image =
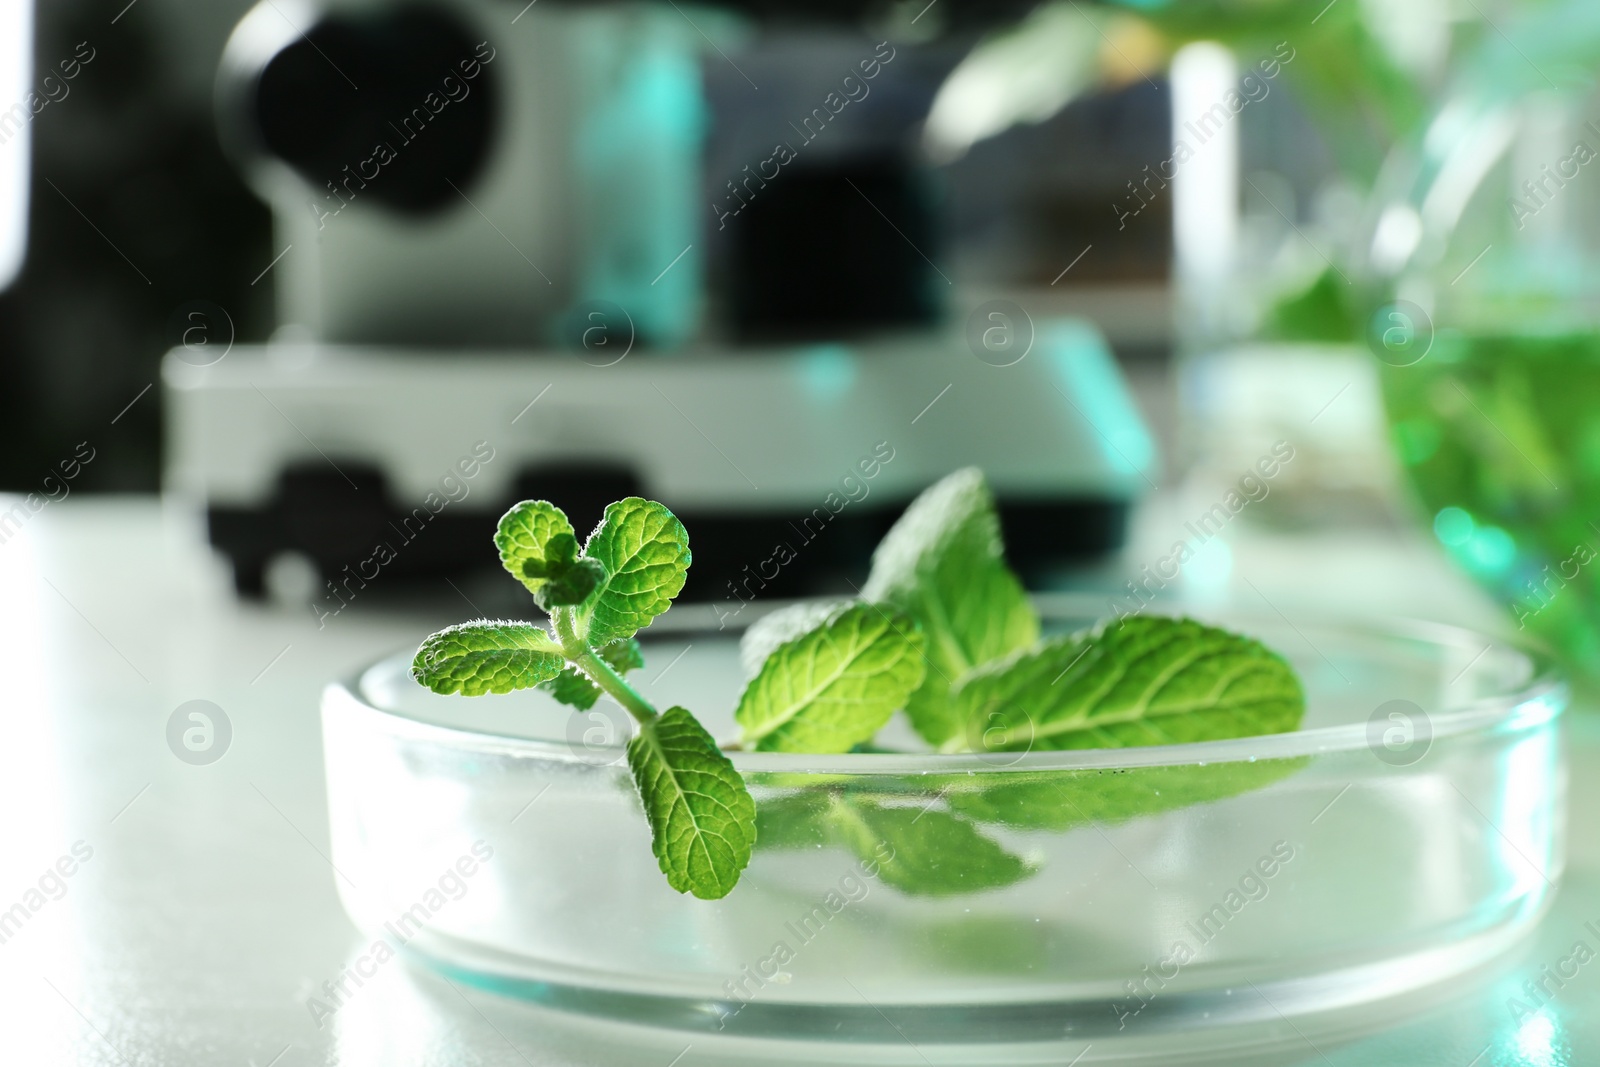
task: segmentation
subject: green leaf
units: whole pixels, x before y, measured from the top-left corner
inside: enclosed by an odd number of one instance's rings
[[[472,696],[529,688],[556,676],[567,663],[547,631],[524,622],[482,620],[453,626],[429,636],[419,648],[412,665],[413,678],[436,693]]]
[[[1046,640],[1033,648],[980,668],[963,678],[954,695],[971,748],[999,750],[1107,748],[1206,741],[1295,730],[1304,714],[1304,695],[1294,669],[1255,640],[1188,619],[1144,616],[1106,621],[1090,630]]]
[[[749,861],[755,836],[755,806],[739,773],[713,739],[686,709],[677,706],[641,725],[639,733],[628,743],[627,759],[652,832],[652,849],[672,888],[705,899],[719,899],[731,891]]]
[[[865,797],[833,794],[828,790],[805,789],[762,801],[758,806],[756,847],[763,850],[808,850],[832,845],[847,848],[888,884],[912,896],[944,896],[977,892],[1015,883],[1033,874],[1037,867],[1009,852],[963,816],[923,806],[890,806]]]
[[[754,677],[771,654],[780,646],[816,628],[854,600],[806,600],[782,608],[763,616],[747,628],[740,640],[740,661],[747,677]]]
[[[544,565],[548,579],[534,595],[539,606],[547,611],[552,611],[558,607],[579,605],[589,598],[605,579],[605,569],[599,562],[589,559],[581,559],[568,562],[551,561]]]
[[[583,710],[591,708],[603,693],[580,669],[574,666],[567,666],[554,678],[541,683],[539,687],[548,693],[559,702]]]
[[[921,806],[885,806],[868,800],[837,800],[828,815],[832,835],[865,862],[879,861],[879,878],[907,894],[935,897],[977,892],[1009,885],[1031,876],[1038,868],[1013,854],[961,816]]]
[[[625,675],[630,671],[644,667],[644,658],[642,648],[637,640],[630,637],[612,641],[598,650],[599,657],[620,674]]]
[[[1224,799],[1263,788],[1300,770],[1309,761],[1304,758],[1211,764],[1025,774],[1013,772],[967,777],[944,796],[951,809],[978,821],[996,823],[1016,829],[1061,832],[1093,824],[1113,825],[1139,818]],[[992,784],[983,781],[988,776],[997,780]]]
[[[577,666],[568,666],[553,679],[539,685],[559,702],[584,710],[593,706],[602,694],[601,689]],[[598,655],[621,675],[644,665],[642,650],[637,641],[631,638],[613,642],[599,650]]]
[[[598,561],[579,558],[576,537],[568,531],[553,532],[542,545],[542,556],[529,554],[517,555],[538,537],[536,531],[518,541],[517,532],[534,526],[549,516],[539,510],[540,502],[524,502],[533,506],[514,521],[505,542],[512,552],[508,559],[506,547],[502,547],[502,561],[516,574],[515,564],[520,557],[520,577],[533,592],[536,602],[546,611],[583,603],[605,578],[605,569]],[[563,523],[566,518],[556,512]],[[506,518],[517,514],[514,509]]]
[[[666,610],[683,586],[691,559],[687,534],[681,522],[663,505],[633,496],[608,506],[602,520],[587,541],[583,555],[604,565],[606,576],[593,595],[575,610],[574,619],[578,635],[594,646],[632,636]]]
[[[525,500],[513,506],[500,519],[495,536],[495,542],[504,567],[532,593],[537,595],[547,579],[549,562],[562,559],[565,544],[562,537],[571,542],[572,554],[567,561],[576,557],[576,542],[571,525],[564,513],[551,502],[540,500]]]
[[[760,801],[757,805],[756,828],[756,848],[766,851],[819,848],[829,843],[825,818],[829,808],[829,794],[818,790],[803,790]]]
[[[992,497],[980,471],[969,467],[945,478],[918,497],[875,550],[871,574],[861,594],[866,600],[890,603],[911,615],[923,628],[929,667],[922,685],[905,707],[915,729],[932,744],[941,745],[960,734],[964,723],[949,697],[952,686],[969,670],[1032,644],[1038,637],[1038,621],[1020,583],[1005,564],[999,524]]]
[[[877,605],[857,603],[836,610],[811,630],[786,642],[772,652],[741,695],[735,714],[746,746],[762,751],[840,753],[873,736],[919,685],[925,671],[921,636],[908,616]]]
[[[577,561],[579,554],[579,548],[574,534],[567,532],[559,532],[550,536],[544,546],[544,558],[525,558],[522,563],[522,574],[527,577],[549,578],[566,566]]]

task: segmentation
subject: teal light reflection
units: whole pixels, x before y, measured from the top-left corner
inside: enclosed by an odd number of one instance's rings
[[[1537,730],[1515,744],[1505,756],[1503,795],[1493,818],[1505,848],[1500,851],[1505,874],[1510,878],[1512,895],[1536,901],[1545,896],[1556,859],[1550,846],[1552,823],[1556,818],[1547,784],[1558,772],[1557,738],[1553,729]]]
[[[1476,524],[1472,516],[1461,508],[1452,506],[1441,509],[1435,516],[1433,526],[1436,535],[1443,544],[1454,547],[1463,545],[1471,539],[1476,528]]]
[[[1109,466],[1142,482],[1157,464],[1156,445],[1147,430],[1130,392],[1104,342],[1093,328],[1077,322],[1064,321],[1052,324],[1041,339],[1041,358],[1049,360],[1056,375],[1067,385],[1062,395],[1077,398],[1073,405],[1093,429],[1095,439]]]
[[[1512,1034],[1510,1043],[1517,1060],[1518,1067],[1567,1067],[1569,1061],[1563,1051],[1565,1043],[1561,1038],[1560,1025],[1547,1013],[1541,1011],[1523,1019]]]
[[[819,399],[830,400],[842,397],[849,393],[857,378],[857,364],[847,347],[837,344],[821,344],[804,348],[800,372],[802,383],[809,394]]]
[[[1484,525],[1477,528],[1466,542],[1457,549],[1458,556],[1464,560],[1470,568],[1481,573],[1497,575],[1506,570],[1516,558],[1516,544],[1506,531],[1496,526]]]

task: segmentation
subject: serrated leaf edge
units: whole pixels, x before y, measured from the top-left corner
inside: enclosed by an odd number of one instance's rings
[[[879,605],[857,601],[842,605],[811,629],[789,639],[772,650],[755,676],[747,682],[738,699],[733,715],[746,743],[758,746],[761,741],[793,722],[815,703],[819,695],[849,673],[849,667],[864,651],[891,631],[905,641],[904,652],[872,673],[872,677],[893,672],[911,655],[922,655],[922,636],[912,619],[896,608],[891,616]],[[813,682],[801,696],[786,704],[787,714],[775,717],[760,733],[750,732],[742,715],[748,697],[768,679],[768,671],[783,669],[785,655],[796,651],[799,645],[820,633],[825,640],[831,638],[831,629],[851,613],[858,613],[865,622],[873,622],[872,612],[881,618],[886,626],[866,642],[853,641],[855,648],[849,656],[840,655],[841,665],[822,680]],[[878,722],[859,740],[863,740],[875,733],[883,724]],[[889,716],[906,700],[891,701]],[[920,676],[910,687],[906,698],[923,682]],[[863,705],[869,701],[858,700],[836,702]],[[862,629],[859,623],[854,632],[858,639]]]

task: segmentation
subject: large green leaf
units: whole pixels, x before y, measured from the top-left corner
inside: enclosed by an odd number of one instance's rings
[[[918,686],[924,674],[922,637],[909,617],[893,609],[871,604],[856,603],[835,610],[812,629],[778,646],[766,659],[741,696],[735,714],[746,746],[757,750],[826,753],[844,752],[875,734]]]
[[[998,517],[982,472],[970,467],[950,475],[918,497],[875,550],[871,573],[862,593],[865,600],[890,603],[911,615],[923,627],[929,668],[923,682],[907,703],[906,711],[917,731],[932,744],[941,745],[962,733],[963,722],[950,700],[950,689],[966,672],[1035,642],[1039,623],[1018,580],[1005,564]]]
[[[481,620],[449,627],[428,637],[421,645],[412,663],[413,678],[436,693],[472,696],[529,688],[556,676],[567,663],[547,631],[524,622]]]
[[[627,748],[628,762],[652,832],[652,848],[671,887],[703,899],[719,899],[731,891],[750,858],[755,836],[755,807],[740,774],[701,725],[684,708],[676,707],[644,723]]]
[[[602,563],[607,574],[592,596],[573,611],[577,633],[593,647],[632,636],[666,610],[683,587],[691,560],[688,536],[681,522],[664,505],[633,496],[607,506],[603,519],[584,546],[584,556]]]
[[[1304,714],[1304,695],[1294,669],[1255,640],[1188,619],[1143,616],[1105,622],[1088,631],[1058,637],[969,673],[953,693],[971,747],[994,750],[1108,748],[1205,741],[1295,730]]]

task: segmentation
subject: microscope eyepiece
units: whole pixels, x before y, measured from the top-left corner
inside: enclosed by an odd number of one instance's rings
[[[277,40],[237,49],[244,57],[224,66],[224,76],[233,82],[220,118],[231,141],[251,155],[267,155],[284,163],[317,191],[339,197],[333,204],[365,201],[408,214],[423,214],[455,201],[481,172],[493,143],[498,104],[495,74],[484,62],[494,53],[459,17],[437,6],[414,4],[355,12],[332,11],[311,15],[310,23],[293,28],[294,12],[286,17],[270,2],[264,15],[279,22]],[[250,32],[251,16],[239,32]]]

